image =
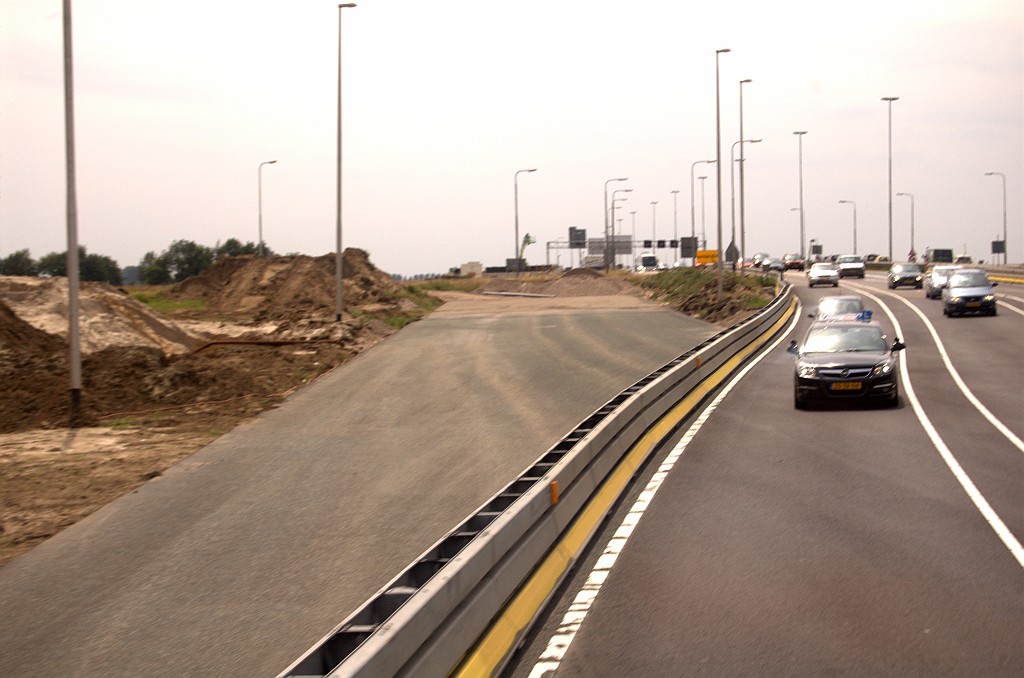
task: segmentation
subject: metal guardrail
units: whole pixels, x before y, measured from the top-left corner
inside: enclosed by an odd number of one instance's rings
[[[449,675],[495,617],[638,439],[712,374],[765,334],[771,333],[792,306],[792,286],[785,286],[770,305],[745,321],[719,333],[630,386],[585,419],[520,475],[428,550],[282,672],[278,678],[306,676],[346,676]]]

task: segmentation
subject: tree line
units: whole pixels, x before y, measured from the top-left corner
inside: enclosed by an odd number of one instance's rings
[[[237,239],[232,238],[212,248],[186,240],[175,240],[169,247],[158,254],[152,251],[146,253],[136,267],[127,267],[122,270],[114,259],[103,255],[87,253],[85,246],[79,246],[79,279],[85,281],[106,282],[113,285],[138,282],[149,284],[170,284],[200,274],[210,267],[219,257],[255,254],[260,250],[258,244],[251,242],[243,243]],[[52,252],[36,260],[32,258],[29,249],[23,249],[12,253],[0,260],[0,275],[26,276],[67,277],[67,252]],[[274,254],[264,242],[263,250],[268,256]]]

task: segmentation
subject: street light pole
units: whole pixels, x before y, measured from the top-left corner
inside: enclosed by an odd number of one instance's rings
[[[636,223],[635,216],[637,212],[635,210],[630,212],[632,220],[631,227],[631,266],[635,268],[636,262],[635,252],[636,232]]]
[[[63,0],[63,40],[64,56],[63,65],[64,87],[66,179],[66,225],[68,248],[66,257],[69,298],[68,312],[69,328],[68,342],[70,415],[68,427],[75,428],[81,425],[82,368],[80,346],[79,296],[80,288],[77,216],[76,169],[75,156],[73,59],[71,0]]]
[[[701,243],[701,249],[706,249],[706,220],[705,197],[705,180],[709,177],[705,176],[701,176],[697,178],[701,181],[701,194],[702,198],[701,202],[702,208],[702,220]]]
[[[736,235],[735,200],[735,149],[738,144],[740,147],[740,174],[742,179],[743,169],[743,144],[748,143],[760,143],[762,139],[746,140],[742,139],[733,143],[730,149],[730,177],[731,197],[730,201],[732,216],[732,227],[731,238],[732,244],[735,244]],[[741,215],[741,240],[742,238],[742,217]],[[741,205],[742,203],[742,194],[741,196]]]
[[[652,207],[652,252],[657,259],[657,250],[656,227],[656,209],[657,201],[651,201],[650,203]]]
[[[604,181],[604,209],[603,213],[605,242],[604,261],[606,272],[611,270],[612,262],[610,236],[609,232],[610,228],[609,219],[608,190],[608,184],[612,182],[627,181],[629,178],[615,178]]]
[[[905,192],[898,192],[896,195],[910,198],[911,212],[911,221],[910,238],[911,246],[908,255],[908,260],[912,261],[916,259],[916,250],[914,245],[915,241],[915,221],[914,212],[915,214],[914,198],[913,194]],[[915,259],[911,259],[910,254],[914,255]]]
[[[717,209],[717,235],[718,263],[717,290],[718,298],[721,299],[723,292],[723,259],[722,236],[722,207],[721,184],[721,117],[720,92],[719,57],[721,53],[727,53],[731,51],[728,47],[716,50],[716,177]]]
[[[888,229],[889,247],[888,252],[889,260],[893,261],[893,234],[892,201],[893,196],[892,189],[892,102],[898,100],[900,97],[884,97],[880,100],[888,102]]]
[[[614,229],[615,217],[615,213],[617,205],[617,201],[625,201],[627,198],[617,198],[615,197],[618,192],[632,192],[633,189],[616,189],[612,191],[611,220]],[[612,259],[613,263],[617,263],[617,244],[614,238],[615,233],[613,229],[612,248]]]
[[[800,257],[806,261],[805,250],[805,224],[804,211],[803,188],[802,151],[802,137],[808,132],[804,131],[796,131],[792,133],[798,136],[799,158],[799,201],[800,223]]]
[[[264,249],[262,231],[262,166],[276,163],[276,160],[273,160],[260,163],[258,169],[258,253],[260,257],[264,256]]]
[[[342,10],[346,8],[355,8],[355,3],[338,4],[338,74],[337,97],[337,140],[336,227],[336,322],[342,323],[343,291],[342,208],[342,83]]]
[[[745,229],[744,208],[745,204],[744,181],[744,148],[741,141],[740,150],[740,230],[741,234],[740,241],[740,260],[741,268],[745,257]],[[739,82],[739,139],[744,140],[743,115],[743,85],[752,82],[752,79],[744,79]]]
[[[695,188],[694,173],[696,164],[707,163],[712,163],[717,162],[714,160],[699,160],[691,164],[691,192],[691,238],[696,239],[695,222]],[[696,255],[694,255],[691,265],[695,266],[696,262]]]
[[[1007,209],[1006,186],[1006,177],[1004,173],[994,171],[985,173],[986,176],[998,176],[1002,178],[1003,194],[1003,241],[1004,267],[1008,262],[1007,229]]]
[[[853,206],[853,254],[857,254],[857,210],[855,201],[847,200],[839,200],[839,204],[849,204]]]
[[[519,259],[519,228],[518,205],[518,174],[525,172],[535,172],[536,168],[531,169],[525,169],[517,171],[514,176],[514,211],[515,233],[515,248],[513,260],[517,277],[521,268],[521,263]]]
[[[677,216],[677,196],[680,191],[678,190],[670,190],[673,197],[673,238],[677,243],[678,248],[678,239]]]

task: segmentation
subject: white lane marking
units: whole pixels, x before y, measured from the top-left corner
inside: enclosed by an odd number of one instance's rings
[[[1009,299],[1020,302],[1024,302],[1024,297],[1020,297],[1004,293],[997,293],[996,296],[1007,299]]]
[[[1006,303],[998,305],[998,308],[1002,310],[1009,310],[1020,315],[1024,316],[1024,311],[1011,304],[1004,304]],[[1024,302],[1024,299],[1019,299],[1015,297],[1011,297],[1008,295],[1003,295],[996,295],[1003,298],[1012,299]]]
[[[932,443],[976,507],[1020,565],[1024,569],[1024,548],[990,505],[958,462],[931,422],[917,397],[910,378],[907,358],[905,354],[900,361],[901,378],[904,384],[905,396],[912,406],[918,419]],[[882,300],[865,290],[860,290],[867,296],[875,301],[889,317],[898,336],[904,335],[896,317]]]
[[[618,557],[649,504],[690,442],[729,392],[750,370],[781,343],[793,330],[801,315],[802,307],[799,303],[789,326],[779,338],[766,348],[732,378],[724,388],[702,412],[661,464],[610,539],[583,586],[563,617],[562,621],[531,671],[530,678],[546,678],[554,675],[592,606]]]
[[[1024,453],[1024,442],[990,412],[986,406],[981,403],[965,383],[952,363],[946,350],[933,325],[919,309],[901,296],[885,292],[886,296],[898,299],[911,309],[924,323],[932,337],[947,370],[967,400],[1005,437],[1020,451]],[[861,287],[861,291],[881,304],[880,300]]]

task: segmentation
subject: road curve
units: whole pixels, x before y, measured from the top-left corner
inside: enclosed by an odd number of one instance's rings
[[[841,290],[873,295],[869,305],[892,335],[897,322],[908,347],[903,360],[915,396],[933,428],[929,434],[909,398],[906,377],[897,409],[836,406],[796,412],[792,400],[792,360],[781,341],[724,397],[699,430],[669,454],[679,456],[666,472],[659,460],[646,469],[585,562],[506,674],[513,676],[613,676],[1024,675],[1024,570],[1014,546],[1024,535],[1024,455],[1012,439],[1023,435],[1024,296],[1009,286],[998,288],[1004,307],[996,318],[944,318],[939,303],[914,290],[887,291],[880,276],[870,276],[863,282],[844,281]],[[790,275],[806,310],[833,290],[808,290],[801,276]],[[984,513],[962,480],[966,477],[992,513]],[[800,337],[808,321],[805,314],[790,336]],[[971,403],[968,392],[989,411],[989,418]],[[935,442],[947,448],[957,472]],[[1010,536],[999,534],[993,515]]]
[[[555,441],[619,391],[716,332],[712,326],[627,297],[611,297],[603,304],[579,299],[502,301],[482,307],[457,302],[408,328],[289,398],[283,405],[236,429],[155,479],[0,569],[0,671],[5,677],[49,675],[222,676],[275,675],[387,581],[541,455]]]

